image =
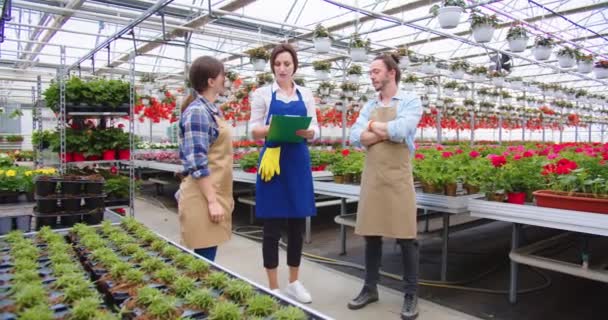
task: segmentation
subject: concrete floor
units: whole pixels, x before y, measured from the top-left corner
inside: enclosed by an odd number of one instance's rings
[[[308,261],[304,259],[301,268],[301,280],[311,293],[313,298],[313,303],[309,307],[336,319],[399,319],[399,314],[402,302],[402,293],[384,286],[380,286],[380,301],[365,308],[357,311],[351,311],[346,308],[347,302],[357,294],[363,282],[358,278],[314,262]],[[224,267],[237,273],[258,284],[266,286],[266,278],[262,263],[261,244],[235,234],[232,239],[218,250],[216,262]],[[154,198],[137,198],[136,203],[136,218],[152,229],[174,241],[179,241],[179,227],[178,218],[174,208],[167,208],[163,202]],[[457,320],[474,319],[478,318],[453,310],[429,301],[421,299],[419,303],[420,315],[419,319],[452,319]],[[283,285],[287,283],[287,267],[283,264],[279,269],[280,279],[284,280]],[[281,251],[281,262],[285,261],[285,252]]]

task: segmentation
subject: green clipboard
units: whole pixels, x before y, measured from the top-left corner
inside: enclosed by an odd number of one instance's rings
[[[269,132],[266,139],[271,142],[277,142],[298,143],[304,139],[294,133],[298,130],[308,129],[312,119],[312,117],[302,116],[278,115],[273,115],[271,118]]]

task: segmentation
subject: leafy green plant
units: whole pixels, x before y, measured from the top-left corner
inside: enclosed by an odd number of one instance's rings
[[[160,259],[155,257],[151,257],[146,259],[140,264],[141,269],[149,273],[153,273],[161,268],[166,264]]]
[[[350,47],[353,48],[364,48],[368,51],[371,47],[371,41],[369,38],[365,41],[361,39],[358,33],[353,33],[351,37]]]
[[[209,289],[196,289],[186,295],[185,299],[187,303],[192,306],[201,310],[208,311],[214,306],[216,298],[213,295]]]
[[[316,38],[321,38],[325,37],[332,38],[328,30],[321,24],[317,24],[313,32],[313,37]]]
[[[115,279],[122,279],[126,273],[130,270],[131,270],[131,265],[128,263],[124,262],[120,262],[118,263],[113,265],[110,269],[110,275]]]
[[[179,271],[176,269],[172,267],[166,267],[164,268],[159,270],[154,273],[154,277],[158,279],[163,282],[168,284],[173,282],[177,279],[179,275]]]
[[[214,305],[209,314],[208,320],[237,320],[241,319],[241,313],[238,305],[234,303],[226,301],[220,301]]]
[[[272,314],[276,310],[278,305],[275,299],[268,295],[256,294],[247,299],[246,306],[246,315],[253,316],[266,317]]]
[[[419,80],[419,79],[416,75],[412,74],[409,74],[403,78],[402,81],[404,83],[414,83],[414,84],[418,82]]]
[[[480,27],[484,25],[487,25],[493,28],[497,28],[499,23],[499,21],[496,15],[487,15],[483,14],[478,11],[474,11],[471,15],[471,29],[474,29]]]
[[[270,59],[270,53],[263,47],[256,47],[258,48],[253,48],[245,51],[246,55],[247,53],[251,59],[261,59],[267,61]]]
[[[106,180],[104,187],[104,192],[110,197],[121,199],[129,198],[129,178],[124,176],[116,176]]]
[[[53,320],[55,319],[53,311],[48,304],[44,303],[39,304],[34,306],[26,309],[22,311],[19,315],[18,320]]]
[[[241,303],[245,302],[248,298],[252,296],[254,292],[253,287],[245,281],[238,279],[230,280],[224,289],[223,293],[228,297],[234,301]]]
[[[68,303],[72,303],[83,298],[98,298],[98,292],[94,289],[86,282],[82,282],[78,283],[74,283],[69,285],[63,289],[63,301]]]
[[[156,319],[174,319],[176,316],[176,303],[175,299],[171,297],[165,296],[163,299],[155,301],[155,302],[149,305],[147,309],[147,313],[154,317]]]
[[[553,38],[549,37],[538,36],[535,40],[535,46],[538,47],[547,47],[551,48],[555,45],[555,41]]]
[[[359,65],[354,64],[350,66],[347,72],[348,75],[360,75],[363,73],[362,69],[363,68]]]
[[[210,268],[209,263],[201,259],[195,259],[195,260],[188,263],[187,270],[188,272],[196,275],[200,277],[201,277],[208,273]]]
[[[292,306],[287,306],[289,307],[283,307],[278,310],[272,315],[272,319],[279,320],[303,320],[307,319],[307,317],[305,313],[300,309],[296,307]]]
[[[488,69],[486,67],[482,66],[478,66],[471,69],[470,73],[474,75],[484,75],[488,73]]]
[[[59,98],[60,92],[58,83],[53,80],[51,80],[49,87],[45,90],[43,94],[46,106],[56,113],[59,109]]]
[[[527,34],[527,30],[522,26],[517,24],[515,25],[514,25],[508,30],[506,38],[507,40],[522,39],[526,39],[528,38]]]
[[[230,81],[233,82],[237,80],[239,76],[238,75],[236,72],[232,71],[228,71],[225,73],[225,77]]]
[[[79,300],[75,302],[71,310],[70,320],[83,320],[96,319],[95,317],[97,314],[101,304],[101,301],[96,298],[90,297],[88,298],[84,298]]]
[[[138,305],[146,307],[164,298],[164,296],[159,290],[149,287],[141,287],[137,292],[136,302]]]
[[[564,47],[559,50],[558,49],[557,56],[567,56],[573,59],[577,58],[580,54],[580,51],[574,48],[573,48],[565,46]]]
[[[35,284],[31,283],[22,286],[16,291],[13,297],[18,308],[19,309],[29,308],[37,305],[45,303],[47,299],[47,294],[45,290],[40,283]]]
[[[258,150],[253,152],[247,153],[244,155],[242,157],[239,161],[239,164],[242,170],[246,171],[251,169],[257,167],[259,159],[259,154]]]
[[[470,65],[467,61],[463,60],[459,60],[450,64],[450,71],[454,71],[452,72],[459,70],[467,71],[470,67]]]
[[[141,270],[132,268],[125,273],[123,278],[125,282],[131,285],[140,285],[145,283],[145,273]]]
[[[230,279],[225,273],[221,272],[212,272],[207,276],[206,281],[206,283],[212,287],[216,289],[223,289],[227,286]]]
[[[312,63],[314,71],[330,71],[331,69],[331,61],[323,60],[321,61],[315,61]]]
[[[173,257],[173,262],[178,266],[182,268],[187,268],[188,265],[192,262],[196,260],[196,258],[189,254],[185,253],[180,253]]]
[[[173,290],[178,297],[184,297],[191,292],[195,290],[196,287],[195,280],[189,277],[185,276],[180,276],[175,279],[171,286]]]

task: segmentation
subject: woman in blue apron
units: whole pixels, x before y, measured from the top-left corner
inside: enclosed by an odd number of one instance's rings
[[[276,80],[272,85],[257,89],[254,93],[252,101],[252,110],[250,123],[253,137],[258,140],[266,137],[272,115],[312,116],[311,124],[307,130],[300,130],[295,133],[305,139],[299,143],[274,143],[266,142],[260,153],[260,165],[265,164],[264,157],[277,156],[280,173],[268,175],[258,173],[256,185],[256,217],[264,221],[263,256],[270,289],[276,293],[280,293],[277,276],[279,241],[281,237],[281,229],[286,223],[288,244],[287,253],[287,263],[289,267],[289,283],[284,291],[289,296],[302,303],[308,303],[312,301],[310,294],[299,280],[299,273],[306,217],[316,215],[310,156],[307,144],[307,139],[312,139],[319,134],[313,95],[309,89],[295,85],[293,78],[298,66],[297,54],[289,44],[281,44],[272,51],[270,64]]]

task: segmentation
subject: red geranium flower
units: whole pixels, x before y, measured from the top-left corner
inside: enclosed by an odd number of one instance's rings
[[[476,158],[481,155],[480,154],[480,153],[474,150],[472,150],[469,154],[470,157],[472,158]]]
[[[494,167],[501,167],[507,163],[505,156],[492,156],[494,157],[490,157],[491,162]]]
[[[523,154],[523,157],[531,157],[535,154],[533,152],[528,150],[529,151],[525,151]]]
[[[425,159],[425,158],[424,154],[417,153],[415,156],[415,159],[419,159],[421,160]]]
[[[453,154],[452,152],[443,152],[442,155],[443,158],[449,158],[454,155]]]

